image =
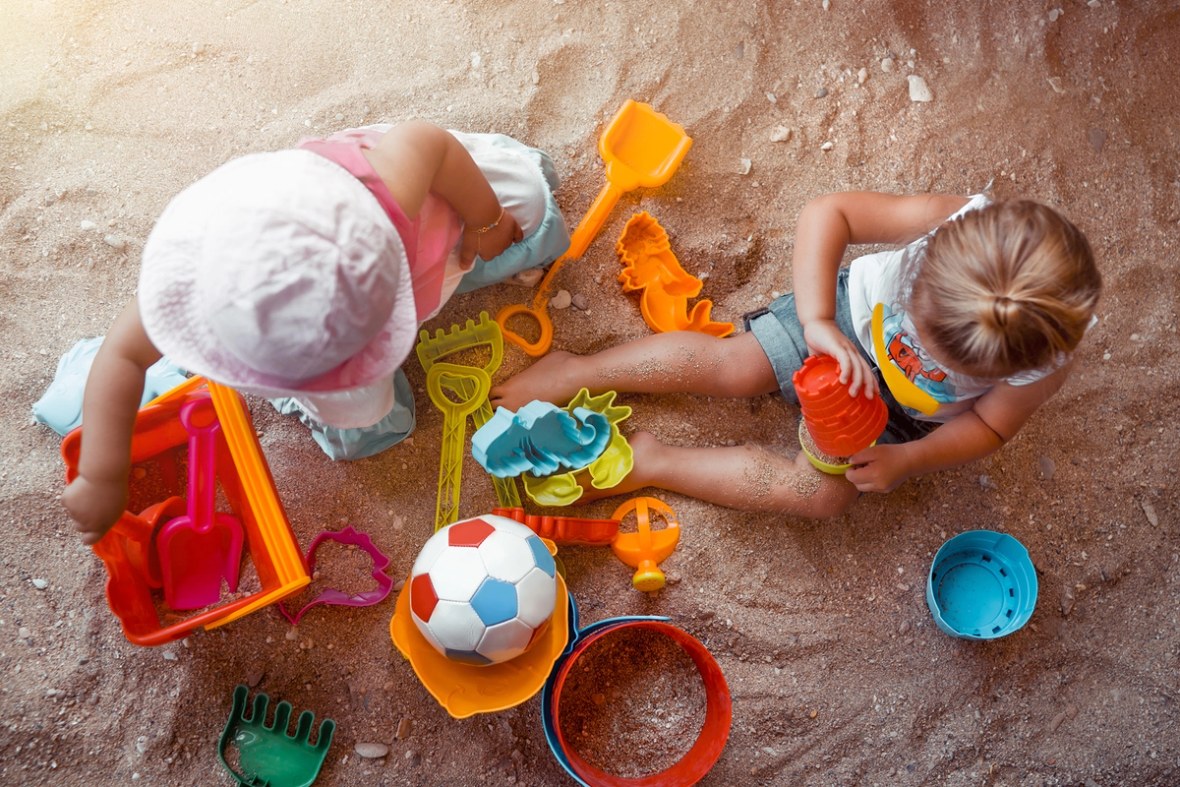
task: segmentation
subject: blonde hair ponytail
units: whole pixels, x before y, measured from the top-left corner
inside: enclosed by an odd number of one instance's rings
[[[946,223],[932,234],[916,262],[909,303],[927,338],[966,374],[995,378],[1010,376],[1018,372],[1045,367],[1076,348],[1092,318],[1101,289],[1101,280],[1088,241],[1074,225],[1045,205],[1022,199],[991,204]]]

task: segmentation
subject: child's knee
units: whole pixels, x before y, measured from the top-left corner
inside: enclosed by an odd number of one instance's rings
[[[855,494],[849,495],[830,492],[826,494],[817,494],[810,500],[810,504],[806,513],[807,518],[821,521],[835,519],[846,513],[856,498]]]
[[[569,232],[555,200],[546,190],[544,197],[544,215],[537,226],[529,233],[522,223],[522,229],[527,235],[519,242],[513,244],[497,257],[476,266],[464,276],[457,290],[461,294],[505,279],[520,271],[549,264],[565,253],[569,246]],[[544,182],[538,177],[538,182]]]
[[[820,521],[834,519],[846,513],[860,494],[844,477],[824,473],[813,467],[804,453],[798,452],[793,463],[793,478],[785,495],[790,499],[784,500],[784,509],[808,519]]]

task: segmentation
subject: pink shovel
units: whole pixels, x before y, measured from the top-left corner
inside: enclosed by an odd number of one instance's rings
[[[237,590],[244,534],[242,524],[236,516],[215,512],[216,494],[215,460],[217,436],[221,428],[211,399],[205,398],[186,403],[180,410],[180,418],[189,434],[189,482],[186,514],[163,524],[156,539],[166,605],[175,610],[198,609],[219,602],[223,578],[232,592]]]

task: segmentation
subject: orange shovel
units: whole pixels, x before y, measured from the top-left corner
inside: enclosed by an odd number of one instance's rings
[[[599,140],[599,152],[605,164],[607,182],[572,234],[569,250],[553,263],[539,285],[530,306],[521,304],[505,307],[495,316],[504,336],[534,358],[546,354],[552,342],[553,328],[547,309],[555,276],[566,261],[580,258],[600,230],[620,196],[639,187],[653,188],[665,184],[676,171],[693,142],[683,128],[647,104],[628,99],[604,130]],[[541,334],[535,343],[508,329],[508,320],[519,315],[527,315],[537,322]]]

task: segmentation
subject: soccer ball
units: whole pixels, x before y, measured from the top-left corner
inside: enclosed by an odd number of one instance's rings
[[[520,655],[535,641],[548,624],[555,610],[557,589],[555,561],[542,540],[527,526],[502,516],[486,515],[456,522],[439,530],[425,543],[412,568],[409,591],[411,616],[426,640],[442,654],[457,661],[482,666],[503,662]]]

